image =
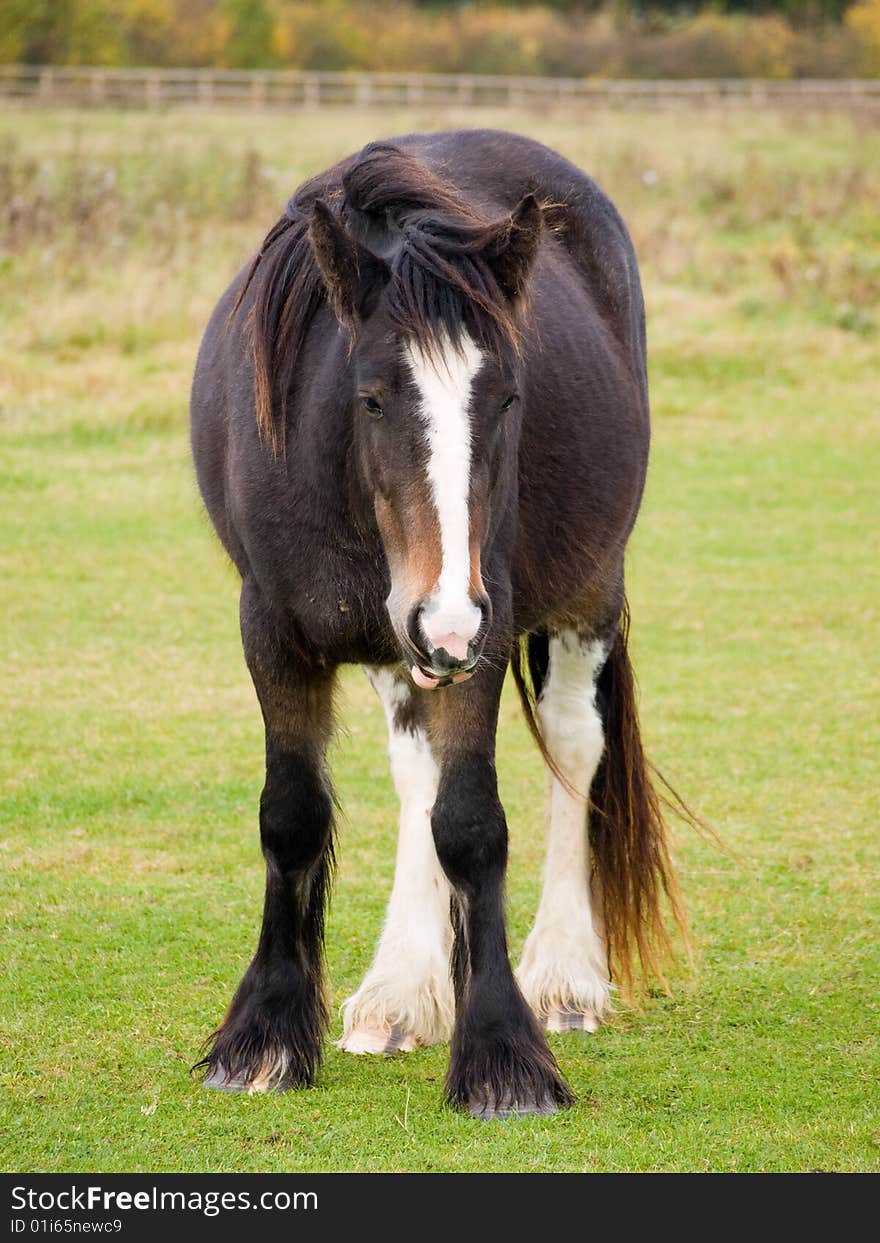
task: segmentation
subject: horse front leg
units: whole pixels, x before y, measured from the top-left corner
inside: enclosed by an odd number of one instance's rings
[[[536,1018],[516,984],[509,960],[505,925],[504,892],[508,838],[505,814],[498,795],[494,752],[499,700],[504,673],[503,664],[484,668],[472,682],[437,693],[433,732],[440,760],[439,792],[432,814],[432,829],[439,859],[453,889],[452,910],[454,931],[453,972],[456,1000],[456,1016],[446,1088],[447,1102],[480,1118],[505,1117],[515,1114],[548,1113],[573,1102]]]
[[[267,868],[262,926],[258,947],[203,1061],[206,1085],[258,1093],[311,1085],[321,1058],[321,1043],[328,1019],[322,980],[324,913],[332,870],[332,796],[325,766],[325,752],[331,729],[333,673],[315,671],[296,658],[264,609],[255,588],[246,582],[242,590],[241,619],[244,651],[264,716],[266,743],[266,778],[260,801],[260,839]]]
[[[424,699],[430,698],[424,691],[416,690],[404,672],[372,667],[367,675],[384,705],[388,724],[391,769],[400,804],[398,847],[393,888],[380,941],[373,962],[358,990],[344,1006],[344,1035],[338,1047],[356,1054],[403,1052],[447,1040],[452,1028],[454,1001],[450,974],[451,930],[449,885],[437,859],[429,818],[437,793],[438,771],[425,725]]]

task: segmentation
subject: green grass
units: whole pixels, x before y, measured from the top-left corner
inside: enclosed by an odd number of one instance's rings
[[[259,714],[238,647],[236,584],[201,511],[188,458],[185,405],[195,346],[214,299],[298,179],[368,138],[467,117],[325,114],[289,117],[20,112],[0,116],[0,180],[20,209],[5,214],[0,273],[0,567],[3,585],[2,704],[2,1168],[32,1170],[866,1170],[880,1167],[878,1100],[878,663],[880,456],[876,314],[880,265],[876,186],[880,137],[834,117],[794,124],[780,117],[509,116],[485,118],[541,136],[598,174],[618,198],[643,258],[648,299],[655,431],[648,495],[630,554],[629,582],[644,726],[655,760],[725,838],[727,854],[682,829],[676,853],[701,955],[696,970],[676,972],[672,999],[657,995],[589,1038],[566,1034],[550,1041],[580,1102],[564,1115],[487,1126],[440,1107],[446,1048],[366,1062],[329,1049],[317,1087],[307,1093],[248,1098],[201,1091],[187,1070],[221,1015],[255,944],[263,882],[255,817],[263,762]],[[341,802],[340,869],[327,937],[333,1020],[370,960],[392,876],[396,816],[380,712],[358,670],[346,674],[334,773]],[[537,902],[544,779],[511,695],[504,701],[498,760],[512,837],[509,904],[512,944],[519,951]]]

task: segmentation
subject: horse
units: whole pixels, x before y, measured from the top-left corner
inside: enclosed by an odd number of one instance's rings
[[[253,260],[233,280],[210,319],[198,356],[191,398],[191,441],[196,475],[208,516],[241,578],[240,618],[243,649],[265,724],[265,781],[258,808],[266,877],[262,928],[253,958],[198,1066],[207,1085],[254,1092],[310,1086],[319,1070],[328,1017],[322,964],[325,914],[334,866],[334,798],[326,762],[337,670],[344,664],[362,664],[384,707],[401,818],[393,888],[373,963],[345,1008],[340,1048],[356,1055],[385,1054],[451,1041],[444,1100],[480,1119],[556,1111],[574,1100],[548,1044],[546,1031],[594,1031],[610,1009],[613,988],[628,996],[648,974],[661,978],[675,923],[686,928],[662,807],[641,740],[627,636],[624,553],[642,498],[649,448],[645,313],[634,247],[617,208],[593,180],[564,157],[534,140],[498,130],[455,130],[374,142],[299,186]],[[548,772],[547,839],[540,903],[516,973],[509,958],[503,898],[509,837],[494,764],[499,702],[508,667]]]

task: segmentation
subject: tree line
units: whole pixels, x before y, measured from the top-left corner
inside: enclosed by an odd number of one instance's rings
[[[365,0],[3,0],[0,10],[0,63],[126,66],[192,66],[527,74],[581,77],[792,77],[880,76],[880,0],[718,0],[709,6],[675,0],[517,0],[461,3],[445,0],[386,0],[381,5]]]

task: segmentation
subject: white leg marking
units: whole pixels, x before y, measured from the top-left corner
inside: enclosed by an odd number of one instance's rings
[[[431,831],[430,813],[435,801],[439,774],[424,729],[399,728],[395,720],[397,710],[404,706],[412,691],[388,669],[368,669],[368,676],[383,701],[388,722],[392,773],[401,806],[399,835],[394,882],[383,931],[373,962],[357,992],[344,1005],[344,1035],[338,1046],[351,1053],[379,1053],[409,1050],[448,1039],[454,1018],[454,999],[449,967],[452,941],[449,885],[438,861]]]
[[[448,339],[439,341],[436,356],[426,354],[410,343],[405,355],[421,399],[420,406],[428,449],[427,472],[438,519],[441,540],[442,566],[436,587],[426,604],[421,619],[426,639],[435,647],[443,646],[442,639],[460,640],[466,656],[467,643],[478,633],[482,614],[470,597],[470,541],[469,504],[471,457],[470,399],[474,379],[483,362],[483,354],[467,336],[456,350]]]
[[[600,914],[591,908],[590,871],[586,799],[603,751],[602,721],[595,704],[595,681],[606,657],[601,643],[582,644],[573,632],[566,631],[550,639],[549,673],[537,708],[542,731],[553,759],[577,794],[573,795],[554,775],[550,775],[546,857],[541,900],[533,929],[527,940],[517,976],[526,999],[550,1030],[595,1030],[609,1003],[610,987]]]

